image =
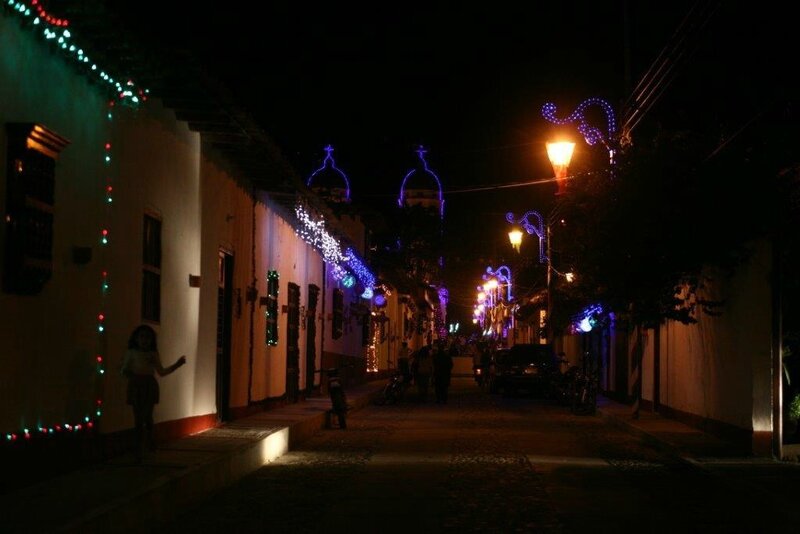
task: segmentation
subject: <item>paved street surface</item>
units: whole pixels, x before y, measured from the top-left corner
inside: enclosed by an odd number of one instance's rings
[[[794,532],[800,518],[796,501],[800,468],[795,464],[743,458],[702,458],[689,461],[646,445],[626,431],[597,417],[571,415],[568,409],[540,399],[502,397],[481,392],[470,378],[455,378],[449,404],[421,403],[412,390],[398,406],[369,406],[349,415],[347,430],[322,430],[295,449],[158,528],[157,532],[375,532]]]

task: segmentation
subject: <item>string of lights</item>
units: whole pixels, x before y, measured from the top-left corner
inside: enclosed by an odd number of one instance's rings
[[[124,81],[114,77],[89,58],[82,47],[77,44],[69,21],[65,18],[57,17],[46,11],[38,0],[32,0],[28,2],[17,0],[7,0],[4,4],[7,10],[21,17],[28,27],[33,29],[36,34],[43,37],[47,41],[55,43],[65,56],[90,77],[103,82],[113,93],[119,102],[137,106],[141,102],[146,101],[149,90],[140,87],[130,79]]]
[[[23,18],[27,26],[49,41],[55,42],[67,57],[79,64],[88,66],[88,70],[114,89],[115,99],[109,100],[104,114],[109,139],[103,144],[101,152],[103,200],[103,214],[99,236],[101,265],[108,264],[108,247],[110,243],[110,220],[114,197],[112,144],[110,137],[116,102],[137,105],[147,100],[147,90],[140,89],[130,80],[124,84],[117,81],[91,61],[81,48],[74,44],[70,21],[47,12],[38,0],[33,0],[29,3],[12,0],[5,2],[5,9]],[[20,439],[31,440],[35,436],[47,437],[93,429],[102,415],[105,363],[107,351],[107,300],[111,290],[111,280],[108,269],[103,267],[100,273],[100,308],[95,317],[97,337],[94,358],[95,379],[93,405],[79,421],[57,423],[38,421],[35,432],[27,425],[17,431],[10,431],[5,434],[6,442],[16,442]]]

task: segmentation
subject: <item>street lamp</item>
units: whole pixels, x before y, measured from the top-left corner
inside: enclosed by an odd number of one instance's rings
[[[550,142],[546,143],[547,154],[553,168],[558,187],[555,195],[560,195],[566,192],[566,183],[568,167],[575,147],[575,142],[560,141],[558,142]]]
[[[519,254],[523,235],[522,231],[515,227],[508,233],[509,239],[512,246]]]

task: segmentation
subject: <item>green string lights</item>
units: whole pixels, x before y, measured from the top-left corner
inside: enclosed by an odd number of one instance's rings
[[[139,88],[133,81],[120,82],[94,63],[75,42],[69,21],[46,12],[38,0],[23,2],[15,0],[7,0],[3,4],[6,12],[22,17],[24,27],[32,29],[36,35],[54,44],[70,60],[92,79],[101,81],[113,93],[114,98],[109,100],[104,115],[107,123],[113,122],[115,105],[119,103],[136,106],[147,100],[148,90]],[[94,404],[89,413],[78,421],[53,424],[38,424],[34,430],[27,426],[17,431],[5,433],[5,441],[12,444],[21,441],[28,441],[38,437],[45,437],[93,429],[102,414],[103,402],[103,378],[106,372],[105,361],[107,352],[106,321],[107,298],[111,290],[108,270],[103,269],[100,274],[101,311],[96,314],[97,349],[94,357],[95,379]],[[103,146],[102,155],[103,197],[104,215],[100,232],[101,263],[108,263],[107,248],[109,244],[109,232],[110,210],[113,204],[112,144],[108,140]]]
[[[279,282],[279,272],[271,269],[267,274],[267,294],[266,317],[266,344],[269,346],[276,346],[278,343],[278,304]]]
[[[5,0],[4,4],[6,11],[21,18],[24,26],[31,28],[35,34],[52,44],[61,51],[63,55],[95,81],[99,81],[111,90],[118,101],[122,103],[135,106],[146,100],[150,90],[138,87],[131,79],[123,81],[112,76],[89,58],[82,47],[76,44],[73,32],[69,27],[70,23],[67,19],[56,17],[45,11],[38,0],[27,2],[16,0]]]

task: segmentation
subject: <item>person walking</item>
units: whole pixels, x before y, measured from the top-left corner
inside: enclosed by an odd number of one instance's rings
[[[448,393],[453,365],[453,358],[450,351],[445,349],[445,345],[443,340],[439,340],[433,356],[433,376],[436,399],[437,403],[443,404],[447,403]]]
[[[419,394],[420,402],[426,402],[430,380],[433,369],[431,350],[430,346],[426,345],[418,350],[415,354],[413,364],[414,381],[417,387]]]
[[[399,350],[397,359],[399,372],[403,378],[403,382],[404,388],[410,384],[411,380],[410,356],[411,352],[406,341],[403,341]]]
[[[182,356],[174,363],[168,367],[163,368],[157,348],[157,337],[155,332],[149,325],[139,325],[131,334],[121,371],[128,380],[127,393],[127,404],[132,406],[134,417],[134,451],[137,462],[141,461],[146,441],[149,450],[155,450],[155,442],[153,434],[153,412],[155,404],[158,404],[160,395],[159,386],[153,374],[165,376],[173,372],[186,363],[186,357]]]

